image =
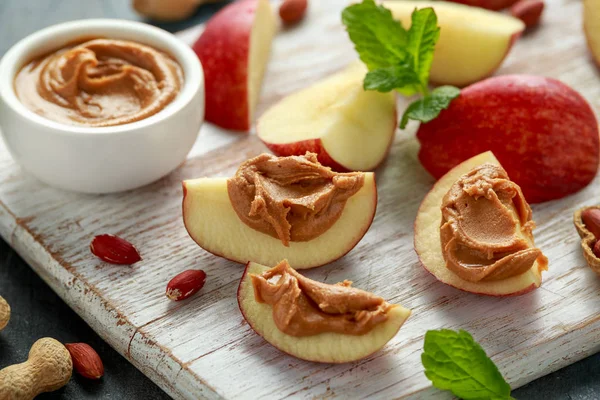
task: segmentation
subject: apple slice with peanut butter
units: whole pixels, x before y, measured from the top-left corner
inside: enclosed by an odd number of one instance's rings
[[[338,173],[320,164],[315,153],[307,153],[303,156],[277,157],[265,153],[244,162],[232,178],[202,178],[184,182],[183,218],[190,236],[204,249],[214,254],[242,263],[254,260],[262,264],[274,265],[282,259],[288,259],[294,268],[301,269],[317,267],[342,257],[358,243],[367,231],[373,219],[377,203],[377,192],[373,173],[358,172]]]
[[[519,186],[510,180],[506,172],[491,152],[486,152],[467,160],[453,169],[440,179],[426,196],[419,209],[415,223],[415,249],[424,267],[440,281],[465,291],[494,296],[503,296],[523,294],[541,286],[541,272],[548,269],[548,260],[534,244],[533,231],[535,224],[532,218],[532,211]]]
[[[547,265],[547,259],[534,244],[532,231],[535,225],[532,219],[532,211],[527,203],[519,186],[509,180],[507,173],[501,166],[490,163],[486,163],[473,169],[458,179],[442,199],[442,221],[440,231],[442,250],[447,267],[461,278],[470,282],[489,281],[497,281],[522,274],[529,270],[536,262],[540,265]]]
[[[354,361],[365,357],[377,351],[395,336],[410,314],[410,310],[398,305],[391,304],[375,294],[352,287],[352,282],[346,281],[335,284],[327,284],[309,279],[298,273],[284,260],[272,268],[248,262],[238,290],[238,303],[242,314],[253,330],[275,347],[298,358],[317,362],[338,363]]]

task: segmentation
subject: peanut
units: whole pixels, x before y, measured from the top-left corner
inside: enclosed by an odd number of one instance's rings
[[[589,231],[595,236],[596,240],[600,240],[600,208],[586,208],[581,214],[582,221],[587,229]]]
[[[104,374],[104,366],[98,354],[92,347],[85,343],[71,343],[69,344],[65,344],[65,346],[71,355],[74,368],[79,374],[88,379],[100,379]]]
[[[596,257],[600,259],[600,240],[597,240],[596,243],[593,248],[593,253]]]
[[[198,6],[205,3],[217,2],[222,0],[133,0],[133,7],[140,15],[159,21],[177,21],[185,19],[194,14]]]
[[[206,273],[202,270],[187,270],[177,275],[169,281],[166,291],[166,295],[170,300],[178,301],[186,299],[198,291],[204,286],[206,278]]]
[[[6,301],[5,299],[0,296],[0,331],[4,329],[7,325],[10,319],[11,310],[9,305]]]
[[[30,350],[28,360],[20,364],[12,365],[0,370],[0,399],[10,399],[27,400],[32,399],[41,393],[57,390],[67,384],[71,376],[73,367],[71,356],[65,347],[59,342],[51,338],[42,338],[35,342]]]
[[[296,23],[303,19],[305,13],[308,6],[308,0],[284,0],[284,2],[280,5],[279,12],[280,17],[283,23],[287,25],[291,25]]]

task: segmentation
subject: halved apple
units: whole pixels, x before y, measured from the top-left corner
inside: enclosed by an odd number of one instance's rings
[[[309,151],[317,154],[321,164],[328,166],[337,171],[369,171],[377,167],[384,159],[393,140],[397,122],[395,94],[363,90],[363,80],[367,72],[366,68],[360,61],[352,64],[344,70],[285,98],[265,112],[257,122],[257,134],[269,149],[279,156],[302,155]]]
[[[276,348],[295,357],[310,361],[328,363],[342,363],[354,361],[364,358],[380,349],[395,336],[410,314],[410,310],[400,306],[393,307],[388,314],[388,320],[375,326],[369,333],[359,336],[347,335],[329,332],[311,336],[298,337],[285,334],[278,329],[273,319],[271,305],[255,301],[254,289],[249,274],[261,274],[270,268],[251,262],[247,264],[239,286],[237,295],[239,307],[245,319],[253,330]]]
[[[596,64],[600,66],[600,2],[597,0],[584,0],[583,5],[583,20],[584,30],[588,45]]]
[[[193,47],[201,62],[204,70],[206,99],[206,120],[227,129],[240,130],[248,130],[251,126],[262,81],[270,51],[272,39],[276,30],[277,23],[268,0],[242,0],[228,5],[212,17],[208,22],[205,29]]]
[[[377,203],[377,191],[373,173],[366,173],[363,187],[347,200],[342,214],[332,227],[316,238],[305,242],[291,242],[289,247],[284,246],[280,240],[255,230],[247,225],[239,218],[231,204],[228,193],[226,178],[203,178],[184,181],[183,217],[185,226],[193,240],[204,249],[216,255],[241,263],[247,263],[250,259],[268,265],[276,265],[281,259],[287,259],[295,269],[306,269],[320,266],[333,261],[345,255],[360,241],[370,226],[375,214]]]
[[[419,208],[414,226],[414,243],[415,249],[424,268],[442,282],[459,289],[473,293],[495,296],[521,295],[535,289],[541,285],[541,274],[544,267],[536,262],[528,271],[520,275],[497,281],[471,282],[464,280],[448,269],[442,251],[440,236],[440,226],[442,219],[441,206],[443,197],[460,177],[473,169],[485,163],[500,165],[494,154],[488,151],[463,162],[451,170],[437,181],[431,190],[424,199]]]
[[[524,23],[519,19],[503,14],[476,7],[467,6],[462,4],[439,1],[385,1],[384,6],[390,10],[395,18],[400,20],[405,28],[411,27],[411,15],[415,8],[433,7],[438,18],[438,24],[441,28],[439,40],[436,46],[430,74],[431,81],[440,84],[448,84],[458,86],[464,86],[480,80],[492,74],[501,64],[515,41],[525,29]]]

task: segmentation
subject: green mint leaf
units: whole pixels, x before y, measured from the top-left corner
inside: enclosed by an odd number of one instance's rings
[[[424,351],[421,357],[425,370],[425,374],[436,388],[450,391],[456,396],[465,400],[506,400],[511,399],[510,394],[511,389],[504,379],[496,366],[481,347],[468,332],[461,330],[457,332],[450,330],[430,330],[425,334]]]
[[[432,8],[423,8],[412,12],[412,23],[408,33],[408,37],[407,50],[412,57],[414,71],[418,74],[422,86],[425,87],[428,83],[430,70],[433,59],[434,50],[440,34],[440,29],[437,25],[437,16]]]
[[[403,115],[400,124],[401,129],[405,128],[409,119],[424,122],[428,122],[436,118],[442,110],[448,108],[452,100],[460,95],[460,89],[452,86],[442,86],[433,90],[431,94],[413,102],[408,106]]]
[[[349,6],[342,11],[342,20],[360,58],[369,70],[402,64],[407,56],[406,48],[408,37],[408,33],[399,22],[394,20],[390,11],[382,6],[377,6],[373,0],[363,0],[363,2]]]
[[[381,92],[388,92],[395,89],[411,85],[419,85],[420,81],[419,78],[413,69],[407,65],[403,64],[398,66],[393,66],[375,69],[367,73],[364,79],[363,86],[365,90],[375,90]]]

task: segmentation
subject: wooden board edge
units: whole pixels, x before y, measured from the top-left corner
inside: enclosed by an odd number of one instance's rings
[[[4,230],[0,231],[0,235],[56,294],[74,311],[108,344],[174,399],[196,399],[198,390],[202,392],[204,399],[221,399],[222,397],[169,351],[165,349],[154,341],[145,337],[143,330],[137,327],[112,304],[101,297],[96,287],[92,285],[56,254],[48,251],[36,236],[27,226],[27,221],[16,218],[12,211],[0,200],[0,221],[8,226],[14,226],[11,232]],[[165,370],[177,371],[170,381]],[[107,327],[112,323],[116,328],[108,332]],[[155,367],[151,364],[151,360],[158,360]],[[163,366],[159,371],[158,365]]]

